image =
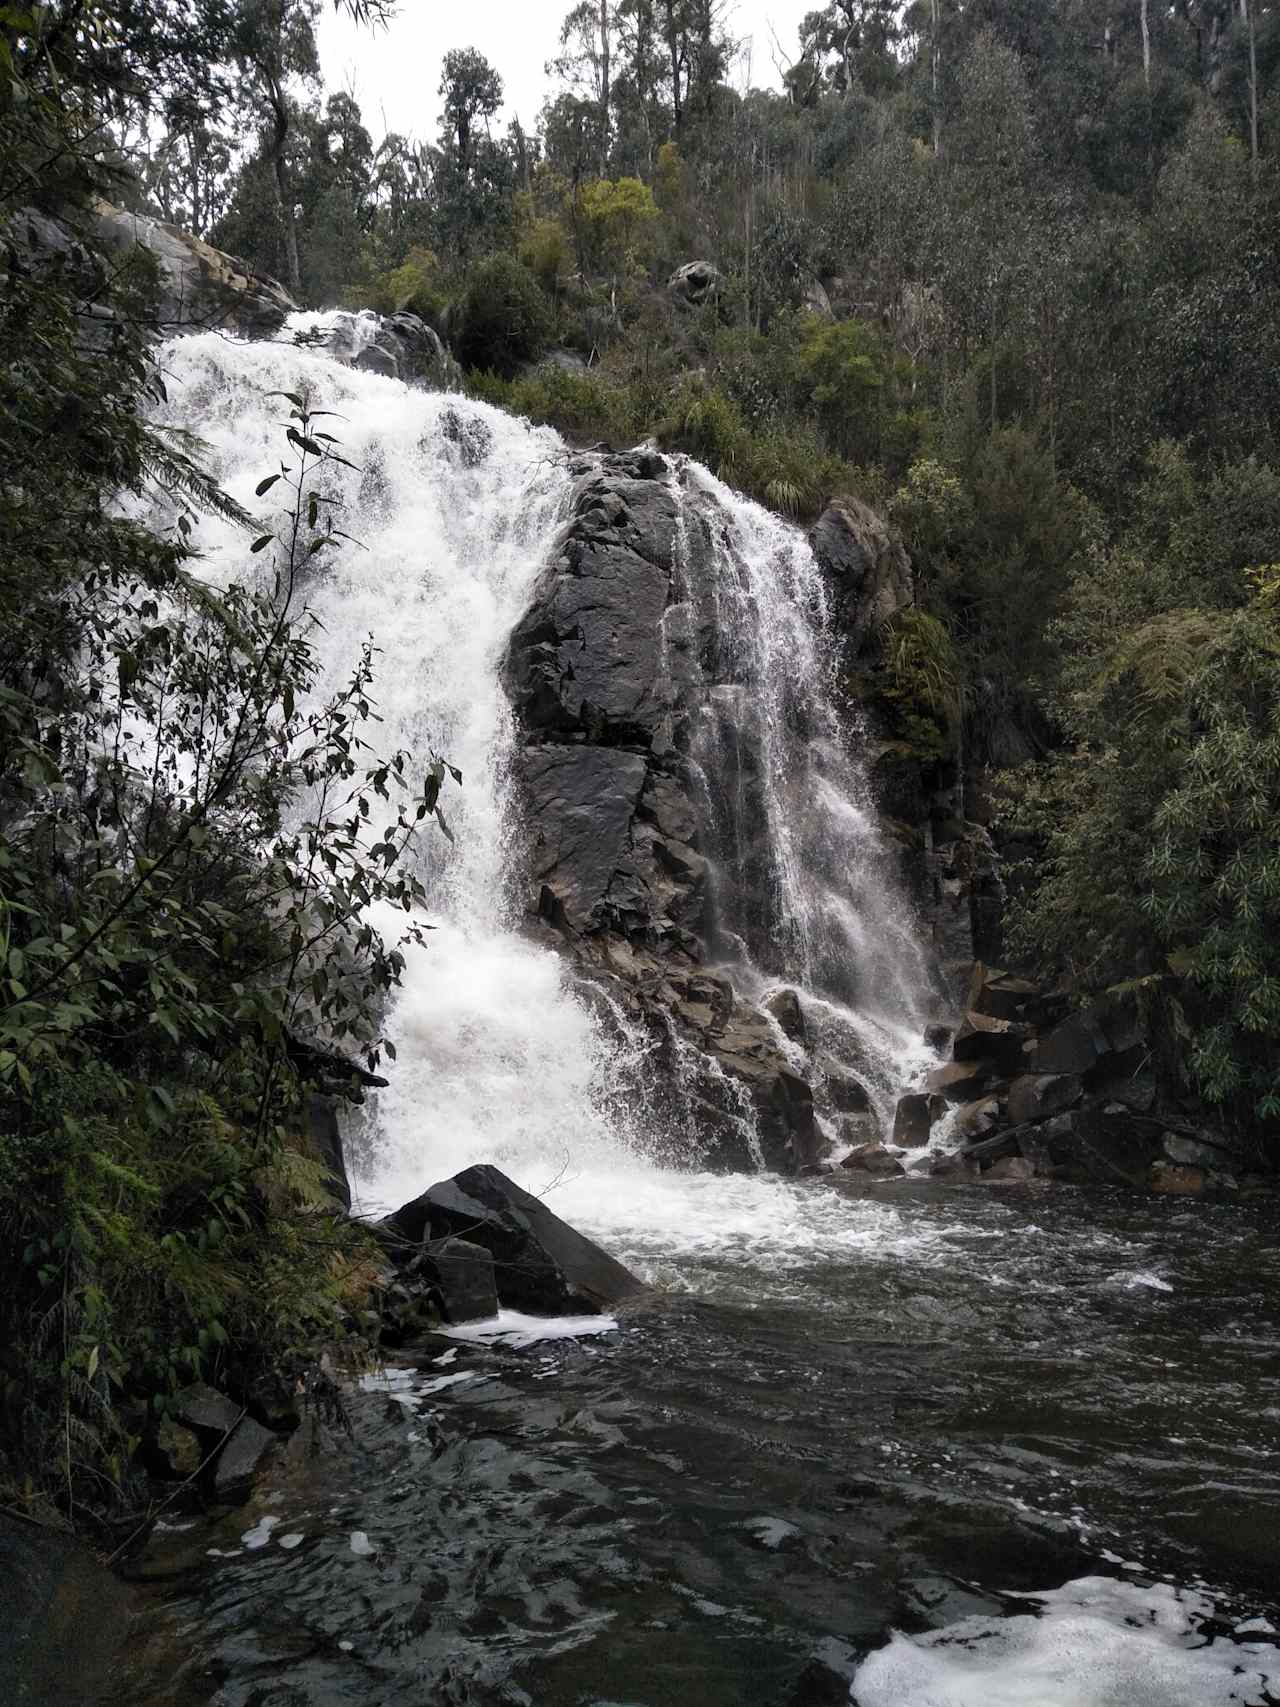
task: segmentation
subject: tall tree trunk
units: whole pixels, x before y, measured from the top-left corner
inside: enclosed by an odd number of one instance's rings
[[[932,47],[931,52],[931,93],[933,148],[935,157],[941,156],[942,122],[940,92],[941,43],[941,0],[931,0]]]
[[[675,135],[678,139],[682,131],[683,111],[681,80],[681,61],[679,23],[675,9],[675,0],[665,0],[666,34],[671,71],[671,80],[673,123]]]
[[[600,176],[605,179],[608,175],[610,132],[611,90],[609,0],[599,0],[600,60],[600,125],[601,129],[600,150]]]
[[[1149,92],[1151,76],[1151,47],[1148,8],[1149,0],[1140,0],[1140,20],[1142,45],[1144,82]]]
[[[300,266],[293,203],[288,183],[285,149],[289,131],[289,116],[286,96],[282,86],[276,85],[271,91],[270,97],[273,119],[271,163],[276,209],[284,248],[286,283],[291,294],[298,300],[301,293]]]
[[[1250,0],[1240,0],[1241,12],[1246,25],[1249,56],[1249,109],[1251,169],[1256,180],[1259,165],[1258,75],[1254,10]]]

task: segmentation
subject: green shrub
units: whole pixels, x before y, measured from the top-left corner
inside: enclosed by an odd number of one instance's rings
[[[882,696],[891,709],[900,736],[925,761],[944,759],[954,751],[963,701],[962,668],[950,635],[941,620],[917,608],[908,608],[898,612],[886,626],[883,636],[883,653],[886,681]]]
[[[466,368],[489,371],[510,379],[523,364],[537,359],[551,339],[553,324],[550,310],[536,278],[522,263],[510,255],[497,254],[482,262],[471,272],[461,308],[456,346],[457,353]]]

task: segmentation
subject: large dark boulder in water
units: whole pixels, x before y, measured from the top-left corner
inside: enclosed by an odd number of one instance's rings
[[[596,1244],[572,1228],[543,1203],[491,1165],[471,1167],[432,1187],[390,1217],[390,1230],[413,1243],[455,1236],[488,1251],[494,1259],[499,1303],[538,1314],[569,1314],[609,1309],[646,1290],[641,1281]]]

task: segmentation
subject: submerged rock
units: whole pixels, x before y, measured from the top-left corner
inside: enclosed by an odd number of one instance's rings
[[[645,1291],[643,1283],[600,1247],[568,1225],[540,1200],[521,1188],[494,1166],[476,1166],[432,1187],[396,1212],[388,1224],[396,1234],[412,1243],[454,1237],[488,1251],[494,1262],[498,1301],[506,1306],[538,1314],[568,1314],[612,1308]]]

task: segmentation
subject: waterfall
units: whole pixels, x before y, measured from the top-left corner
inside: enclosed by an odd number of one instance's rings
[[[700,520],[705,546],[687,566],[688,591],[718,639],[703,686],[708,708],[695,741],[716,865],[721,950],[745,993],[758,999],[780,985],[801,989],[813,1055],[869,1089],[883,1131],[891,1130],[896,1096],[934,1060],[922,1037],[935,1008],[930,967],[878,823],[865,772],[856,756],[859,732],[846,728],[838,708],[838,648],[832,633],[828,586],[804,536],[770,512],[734,493],[695,463],[683,470],[688,502]]]
[[[366,1206],[396,1203],[472,1162],[491,1161],[657,1276],[686,1260],[801,1261],[869,1238],[893,1211],[759,1176],[716,1177],[659,1166],[651,1156],[679,1154],[679,1134],[654,1132],[641,1095],[649,1041],[581,992],[562,958],[521,933],[521,829],[510,777],[516,733],[499,677],[504,649],[567,515],[573,489],[569,452],[556,434],[455,396],[414,390],[292,342],[240,343],[204,333],[165,346],[166,417],[205,441],[211,473],[247,509],[262,511],[254,486],[281,463],[285,407],[270,392],[299,391],[340,418],[329,424],[355,470],[334,473],[346,530],[362,545],[328,557],[307,586],[325,683],[341,681],[365,635],[378,646],[374,690],[385,746],[445,755],[465,779],[442,798],[454,843],[429,828],[418,849],[433,930],[413,949],[387,1029],[398,1049],[390,1087],[372,1103],[353,1145],[358,1189]],[[920,1040],[929,1005],[927,965],[881,848],[865,783],[837,717],[822,578],[802,536],[691,464],[674,463],[671,477],[679,490],[690,597],[712,602],[724,653],[711,661],[707,711],[692,755],[704,776],[718,878],[718,952],[745,995],[799,984],[830,1060],[858,1070],[883,1106],[927,1061]],[[203,573],[219,584],[246,571],[245,538],[214,518],[197,527]],[[723,745],[730,724],[757,740],[757,783],[727,787]],[[743,860],[767,868],[764,905],[744,911],[737,897]],[[719,716],[733,698],[749,700],[750,715]]]

